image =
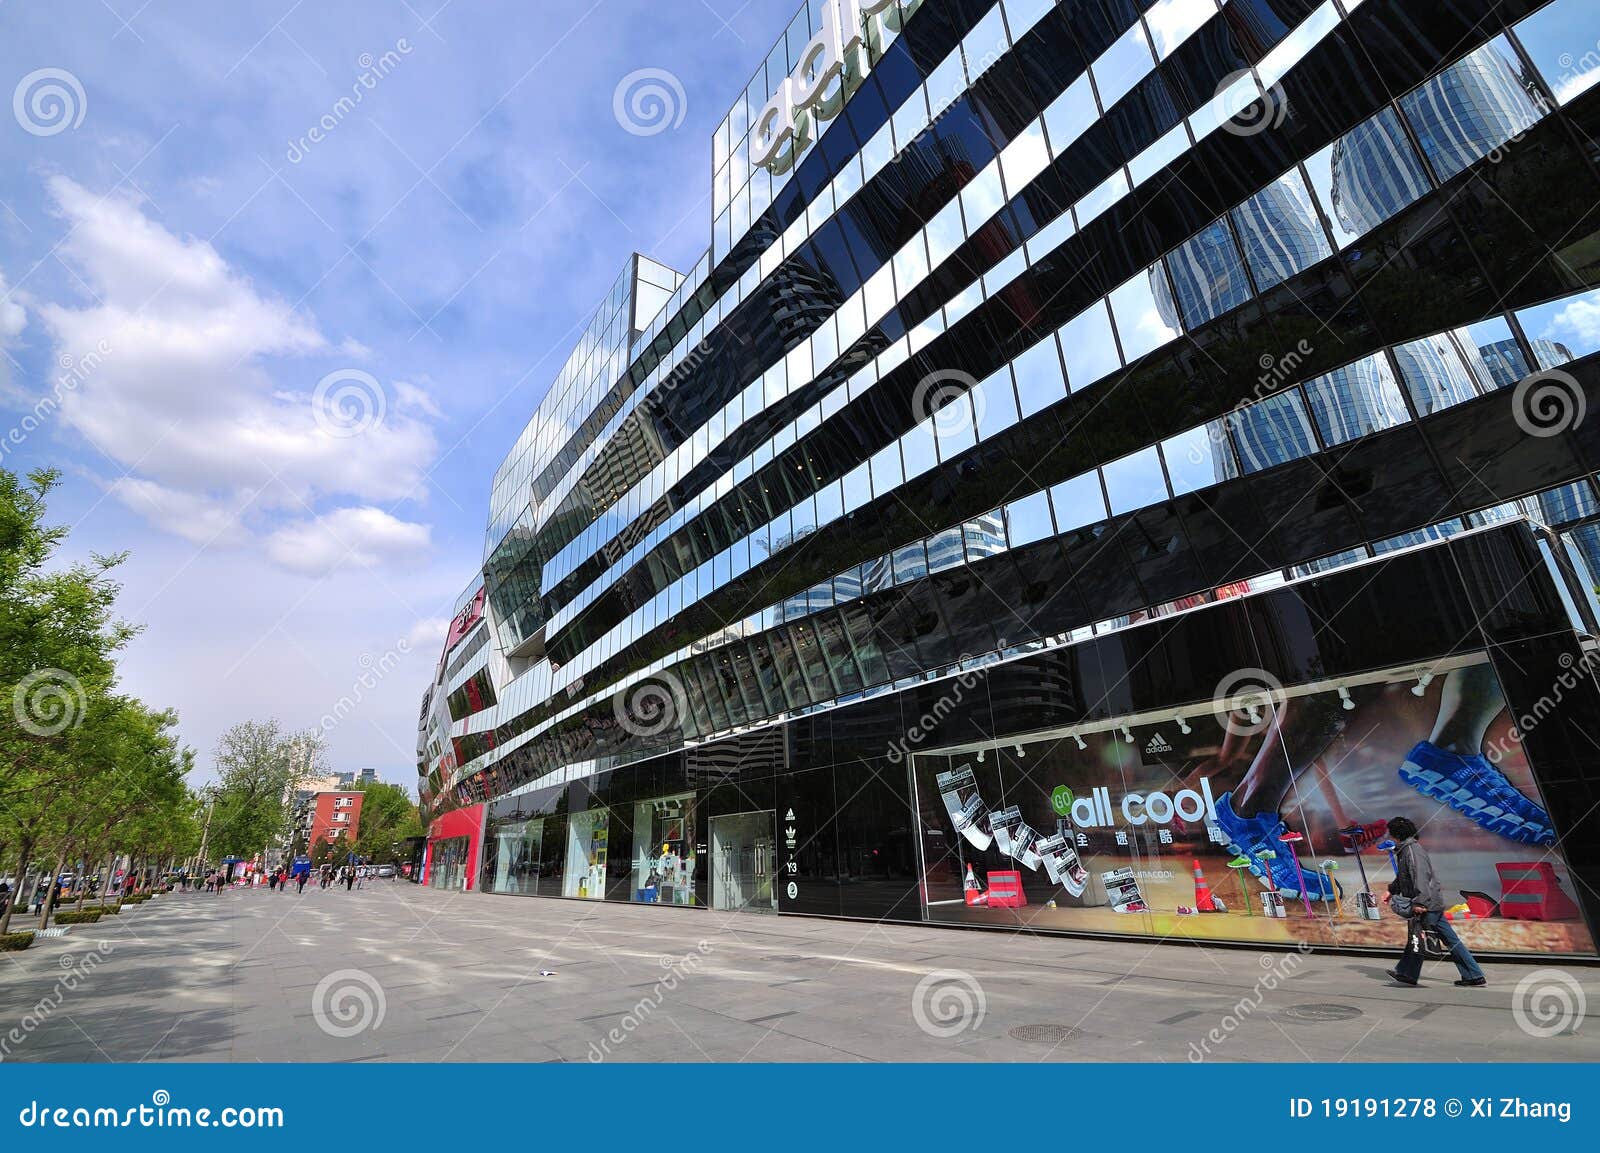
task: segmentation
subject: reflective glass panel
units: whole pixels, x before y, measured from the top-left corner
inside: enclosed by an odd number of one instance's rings
[[[1103,471],[1111,512],[1118,514],[1165,501],[1168,495],[1160,461],[1156,448],[1152,446],[1105,465]]]
[[[1229,227],[1225,221],[1217,219],[1168,255],[1167,260],[1176,290],[1178,310],[1187,328],[1192,329],[1250,299],[1251,289]],[[1152,274],[1151,283],[1156,292],[1156,302],[1164,320],[1175,326],[1175,316],[1165,280]]]
[[[1252,473],[1316,452],[1317,446],[1304,402],[1297,390],[1289,390],[1231,412],[1226,422],[1232,432],[1244,473]]]
[[[1020,411],[1024,417],[1030,416],[1065,396],[1066,390],[1054,336],[1048,336],[1020,355],[1013,363]]]
[[[1473,379],[1462,360],[1449,334],[1439,334],[1397,347],[1394,352],[1404,382],[1417,412],[1426,416],[1478,395]]]
[[[1559,104],[1567,103],[1600,80],[1600,12],[1600,7],[1591,0],[1557,0],[1517,24],[1514,31]]]
[[[1148,269],[1136,275],[1111,293],[1110,300],[1125,361],[1129,362],[1176,337],[1179,333],[1170,291],[1167,287],[1161,263],[1157,262]]]
[[[1392,108],[1387,108],[1312,157],[1306,164],[1313,187],[1340,248],[1372,230],[1426,193],[1431,186],[1423,167]]]
[[[1137,22],[1094,62],[1092,69],[1102,106],[1109,109],[1139,81],[1154,69],[1155,61],[1142,23]]]
[[[1051,516],[1048,494],[1042,491],[1008,504],[1005,509],[1007,532],[1010,547],[1017,548],[1053,535],[1054,529]]]
[[[1331,249],[1297,168],[1284,175],[1234,210],[1231,214],[1258,290],[1264,291],[1330,255]]]
[[[1574,295],[1518,312],[1517,316],[1540,367],[1545,369],[1554,368],[1571,360],[1600,350],[1600,290]]]
[[[1225,421],[1217,420],[1161,441],[1161,447],[1174,495],[1181,495],[1237,476],[1238,472],[1228,440]]]
[[[1063,533],[1106,519],[1108,515],[1098,470],[1091,470],[1053,486],[1050,491],[1058,531]]]
[[[1400,104],[1434,170],[1444,181],[1533,125],[1543,114],[1534,99],[1520,65],[1504,38],[1499,36],[1401,98]]]
[[[1387,358],[1379,353],[1310,380],[1304,385],[1312,413],[1324,441],[1331,447],[1401,423],[1410,418]]]
[[[1121,367],[1106,300],[1098,300],[1058,330],[1059,342],[1065,359],[1068,385],[1075,392]]]

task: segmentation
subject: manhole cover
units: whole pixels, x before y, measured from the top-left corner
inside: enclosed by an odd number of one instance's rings
[[[1058,1024],[1039,1023],[1020,1025],[1009,1029],[1009,1036],[1013,1039],[1024,1042],[1053,1044],[1068,1040],[1076,1031],[1074,1027]]]
[[[1292,1006],[1283,1011],[1283,1016],[1299,1021],[1312,1022],[1329,1022],[1353,1019],[1362,1015],[1362,1010],[1351,1006],[1331,1003],[1312,1003]]]

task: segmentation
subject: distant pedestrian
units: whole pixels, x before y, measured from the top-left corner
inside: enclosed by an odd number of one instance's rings
[[[1432,865],[1430,856],[1420,842],[1418,829],[1409,818],[1397,817],[1388,821],[1388,831],[1397,843],[1395,853],[1397,876],[1390,888],[1391,901],[1409,899],[1408,935],[1406,948],[1395,968],[1387,971],[1396,982],[1408,986],[1417,986],[1424,958],[1421,948],[1421,938],[1424,931],[1436,932],[1461,974],[1455,985],[1465,987],[1482,987],[1487,980],[1469,949],[1460,939],[1444,915],[1445,903],[1441,886]]]
[[[298,890],[298,894],[303,894],[307,882],[309,878],[309,872],[301,872],[298,876],[297,880]]]
[[[345,871],[345,881],[347,892],[351,891],[354,887],[356,879],[356,870],[350,866],[346,866]]]

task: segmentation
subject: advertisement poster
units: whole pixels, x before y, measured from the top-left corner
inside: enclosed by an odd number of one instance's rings
[[[1417,824],[1445,891],[1452,923],[1474,952],[1594,954],[1595,941],[1577,904],[1574,885],[1491,667],[1481,658],[1420,682],[1416,674],[1326,691],[1287,690],[1269,705],[1030,739],[947,755],[917,755],[913,767],[922,838],[926,913],[931,920],[1101,932],[1399,948],[1405,924],[1387,910],[1388,887],[1395,874],[1387,821],[1405,815]],[[1001,886],[990,902],[991,872]]]

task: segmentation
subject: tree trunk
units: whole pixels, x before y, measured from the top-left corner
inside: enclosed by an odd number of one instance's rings
[[[106,883],[102,888],[101,893],[101,908],[107,907],[107,898],[108,892],[117,854],[113,851],[108,858],[105,871]]]
[[[33,845],[31,840],[25,838],[21,841],[19,854],[15,888],[4,910],[0,915],[0,935],[8,931],[13,911],[18,903],[25,900],[24,887],[27,877]]]
[[[58,857],[54,869],[45,880],[47,887],[45,899],[38,924],[38,928],[42,930],[48,927],[49,920],[54,910],[56,898],[57,881],[66,863],[68,854],[64,851]]]

